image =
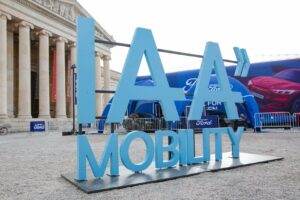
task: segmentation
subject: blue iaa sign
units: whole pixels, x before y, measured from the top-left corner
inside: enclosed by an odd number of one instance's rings
[[[109,161],[110,163],[110,176],[120,176],[119,163],[121,161],[125,168],[133,172],[140,172],[146,170],[150,165],[160,169],[181,165],[185,166],[208,162],[211,160],[210,149],[210,136],[214,134],[215,142],[215,154],[214,159],[218,161],[222,160],[222,141],[223,135],[227,135],[231,141],[232,147],[232,158],[239,158],[239,147],[240,141],[244,128],[240,126],[235,133],[231,128],[204,128],[202,136],[202,146],[195,146],[193,129],[181,129],[176,132],[169,130],[156,130],[154,138],[142,131],[134,131],[129,133],[120,141],[117,133],[112,133],[109,135],[102,155],[95,155],[89,143],[88,138],[84,135],[77,135],[77,180],[87,180],[86,169],[87,162],[90,166],[94,177],[99,178],[104,176]],[[131,44],[115,94],[107,118],[107,123],[122,123],[127,106],[130,100],[157,100],[161,105],[166,121],[179,121],[179,117],[176,109],[175,102],[186,100],[184,92],[181,88],[171,88],[166,77],[155,41],[151,30],[143,28],[136,28]],[[243,103],[241,93],[232,91],[229,82],[225,69],[219,46],[216,42],[207,42],[205,49],[200,71],[197,79],[197,83],[188,118],[188,120],[200,120],[205,102],[215,101],[224,103],[228,119],[238,119],[236,103]],[[79,17],[77,20],[77,44],[78,86],[78,123],[94,123],[95,119],[95,100],[94,51],[95,47],[94,28],[94,21],[89,18]],[[135,85],[136,79],[143,55],[145,57],[155,86],[139,86]],[[146,155],[144,159],[141,163],[135,163],[130,159],[129,149],[132,142],[137,139],[142,139],[146,146]],[[209,82],[213,69],[216,75],[220,89],[216,91],[209,90]],[[194,148],[202,148],[203,155],[197,157],[194,152]],[[163,144],[164,138],[169,138],[169,144]],[[167,159],[164,158],[164,153],[168,153],[172,155]],[[97,161],[99,156],[100,162]]]

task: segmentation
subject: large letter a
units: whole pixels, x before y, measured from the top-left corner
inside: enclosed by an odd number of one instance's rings
[[[174,121],[179,120],[179,118],[174,101],[179,101],[186,100],[182,88],[170,88],[164,72],[163,68],[157,49],[151,30],[141,28],[137,28],[127,56],[121,77],[107,118],[107,122],[110,123],[122,122],[128,104],[130,100],[159,100],[164,114],[167,121]],[[135,84],[138,71],[144,54],[151,74],[155,85],[151,87],[141,86],[136,86]]]
[[[230,84],[228,78],[222,58],[219,46],[217,43],[207,42],[202,63],[197,81],[196,89],[195,90],[190,112],[188,119],[191,120],[199,120],[201,117],[203,109],[205,102],[211,101],[224,102],[225,109],[227,114],[227,118],[232,119],[239,119],[237,109],[235,103],[242,103],[243,101],[241,93],[231,91]],[[220,90],[218,91],[210,91],[208,86],[209,86],[211,75],[214,67]]]

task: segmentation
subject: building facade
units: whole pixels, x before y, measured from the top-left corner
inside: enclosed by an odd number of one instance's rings
[[[0,0],[0,116],[0,123],[8,123],[12,125],[11,131],[29,131],[29,121],[45,121],[49,129],[58,129],[60,130],[69,129],[73,115],[72,108],[72,92],[73,82],[71,74],[71,66],[76,63],[76,16],[91,16],[76,0]],[[110,70],[109,64],[111,57],[110,49],[112,46],[101,44],[95,44],[95,63],[96,89],[102,89],[109,90],[116,88],[120,73]],[[109,94],[96,94],[96,111],[98,116],[101,115],[102,109],[110,98]],[[95,38],[110,41],[114,41],[112,36],[110,35],[96,21],[95,34]]]

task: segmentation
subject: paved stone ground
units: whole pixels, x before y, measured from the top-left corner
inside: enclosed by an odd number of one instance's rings
[[[0,136],[0,199],[105,199],[224,199],[300,199],[300,132],[280,131],[272,131],[261,134],[255,134],[251,132],[245,133],[241,142],[241,152],[280,156],[284,157],[284,160],[261,164],[224,171],[204,173],[189,177],[163,182],[153,184],[149,184],[88,195],[80,191],[60,177],[60,174],[65,173],[74,172],[76,167],[76,137],[72,136],[61,137],[61,133],[35,133],[33,134],[23,133],[4,136]],[[105,144],[107,137],[106,135],[90,135],[89,139],[95,154],[100,156]],[[134,146],[142,141],[135,141],[132,147],[132,159],[136,161],[142,161],[145,152],[144,145]],[[223,138],[223,151],[230,151],[230,144],[227,136]],[[197,153],[201,153],[201,134],[196,136]]]

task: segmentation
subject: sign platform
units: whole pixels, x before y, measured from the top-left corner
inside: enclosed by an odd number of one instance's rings
[[[154,162],[145,170],[141,173],[135,173],[125,168],[124,166],[120,167],[120,176],[112,177],[108,175],[103,176],[102,178],[96,179],[91,174],[87,174],[88,180],[86,181],[76,181],[76,173],[62,174],[62,177],[77,187],[81,190],[86,193],[93,193],[122,188],[134,186],[144,184],[158,182],[190,176],[199,174],[205,172],[214,172],[218,171],[231,169],[255,164],[264,163],[283,159],[282,157],[278,157],[262,155],[244,153],[240,153],[240,159],[233,159],[231,156],[231,152],[226,152],[228,153],[223,153],[223,157],[222,161],[215,161],[214,156],[212,156],[211,161],[208,163],[194,165],[182,166],[176,165],[176,167],[170,168],[160,169],[156,169]]]

